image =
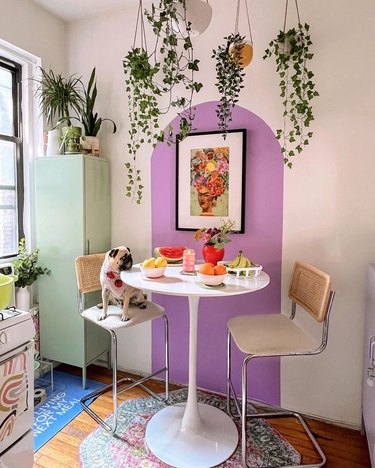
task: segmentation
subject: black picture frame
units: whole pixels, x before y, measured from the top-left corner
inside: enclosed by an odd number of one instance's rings
[[[225,140],[221,131],[195,132],[191,133],[183,140],[176,143],[176,231],[193,231],[203,227],[217,227],[224,221],[229,219],[235,222],[235,233],[245,233],[245,203],[246,155],[247,133],[246,129],[233,129],[228,131]],[[205,194],[207,202],[204,201]]]

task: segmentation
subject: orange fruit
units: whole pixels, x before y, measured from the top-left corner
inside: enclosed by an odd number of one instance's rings
[[[223,265],[219,264],[214,267],[214,275],[225,275],[227,272],[226,267]]]
[[[199,273],[207,275],[214,275],[214,265],[211,263],[205,263],[201,265],[199,269]]]

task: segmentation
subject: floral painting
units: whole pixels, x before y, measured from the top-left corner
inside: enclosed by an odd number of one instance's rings
[[[229,130],[224,141],[221,131],[195,133],[191,133],[183,140],[177,142],[176,187],[176,230],[194,230],[202,227],[202,216],[207,217],[204,223],[208,228],[215,226],[219,220],[225,220],[231,219],[235,222],[237,232],[244,232],[244,214],[246,162],[246,129]]]
[[[204,148],[191,150],[191,185],[190,214],[193,216],[217,216],[224,217],[228,216],[229,169],[230,165],[230,149],[228,146],[222,147]]]

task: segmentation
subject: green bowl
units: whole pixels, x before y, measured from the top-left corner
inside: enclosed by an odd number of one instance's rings
[[[6,275],[0,274],[0,310],[2,310],[8,306],[10,302],[13,288],[13,283],[17,280],[17,276],[13,275]]]

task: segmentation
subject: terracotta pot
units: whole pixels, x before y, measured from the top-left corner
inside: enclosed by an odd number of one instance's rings
[[[202,255],[205,262],[206,263],[211,263],[215,265],[220,261],[223,260],[225,251],[224,248],[218,249],[213,245],[211,244],[204,244],[203,248],[202,249]]]

